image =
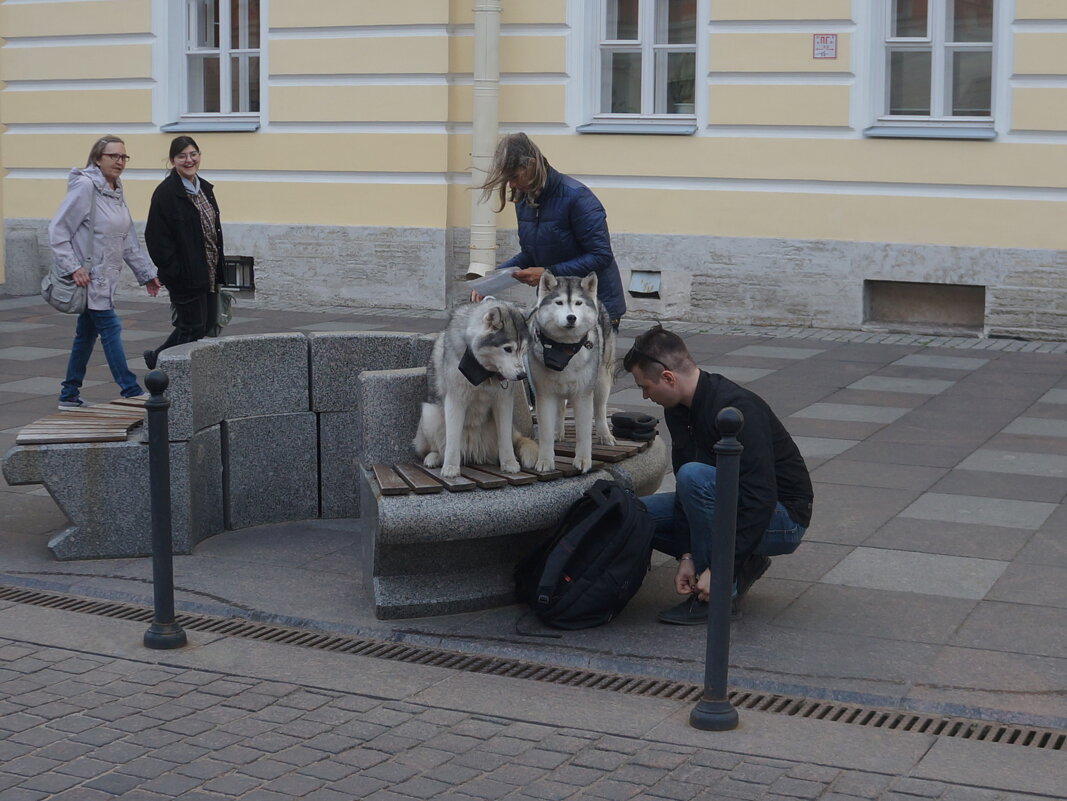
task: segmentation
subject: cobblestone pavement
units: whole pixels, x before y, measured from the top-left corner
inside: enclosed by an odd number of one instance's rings
[[[688,727],[689,704],[202,634],[186,649],[155,653],[140,647],[143,625],[0,601],[0,801],[128,799],[591,798],[1016,801],[1026,798],[1064,799],[1065,752],[897,732],[743,710],[736,732],[710,735]],[[807,450],[821,501],[820,520],[797,555],[776,562],[731,634],[734,686],[855,702],[1065,728],[1067,659],[1063,635],[1067,558],[1063,475],[1067,475],[1067,343],[683,323],[672,326],[699,345],[702,363],[742,374],[781,411]],[[294,624],[332,631],[623,673],[640,660],[640,674],[700,681],[703,638],[655,623],[655,611],[675,601],[666,581],[652,579],[613,625],[547,644],[510,637],[514,609],[394,624],[378,621],[358,598],[359,550],[340,547],[333,520],[301,525],[301,554],[289,547],[292,529],[231,531],[177,560],[179,608]],[[147,559],[56,563],[46,541],[66,520],[44,489],[0,484],[0,575],[4,584],[143,603],[151,596]],[[25,424],[52,411],[69,349],[71,321],[32,298],[0,298],[0,453]],[[296,309],[242,299],[230,335],[287,330],[438,330],[442,312]],[[129,352],[166,336],[168,314],[161,300],[124,302],[122,316]],[[98,353],[90,370],[90,401],[109,398],[111,376]],[[613,399],[625,408],[640,396],[622,385]],[[647,324],[630,319],[622,329],[623,342]],[[890,568],[901,587],[872,580]]]
[[[597,732],[593,718],[569,728],[524,721],[519,707],[507,718],[276,681],[161,665],[0,639],[0,801],[204,799],[345,801],[349,799],[660,799],[770,799],[991,801],[1037,797],[927,780],[759,757]]]

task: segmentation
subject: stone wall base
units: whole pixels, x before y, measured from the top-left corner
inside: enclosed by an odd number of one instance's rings
[[[660,298],[627,298],[632,316],[722,324],[793,326],[857,330],[866,327],[864,281],[896,281],[985,288],[985,311],[977,334],[1058,340],[1067,339],[1067,251],[839,241],[619,233],[612,236],[625,287],[633,270],[660,272]],[[241,224],[226,224],[227,252],[254,257],[257,295],[273,302],[377,308],[443,309],[466,299],[469,294],[463,279],[469,259],[469,232],[465,229],[400,228]],[[47,220],[6,219],[6,282],[0,289],[10,294],[34,294],[51,259],[47,244]],[[513,229],[498,232],[498,263],[518,252],[517,236]],[[533,290],[519,285],[503,297],[523,304],[533,301]],[[126,282],[134,289],[133,276],[127,273]]]

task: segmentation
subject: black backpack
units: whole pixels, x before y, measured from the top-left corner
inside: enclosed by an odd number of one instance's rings
[[[551,538],[515,568],[518,601],[526,603],[544,624],[561,629],[580,629],[605,624],[617,615],[637,592],[649,567],[654,524],[641,501],[629,490],[612,481],[599,480],[572,505]]]

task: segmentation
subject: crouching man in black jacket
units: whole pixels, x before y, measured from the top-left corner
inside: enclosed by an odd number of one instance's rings
[[[642,497],[657,526],[652,547],[680,559],[675,581],[677,593],[688,596],[681,604],[659,613],[660,622],[694,626],[706,622],[710,580],[710,552],[716,540],[714,529],[716,461],[714,446],[720,438],[715,426],[716,415],[727,406],[740,410],[745,422],[738,436],[741,446],[734,570],[733,607],[770,565],[770,556],[794,551],[811,521],[813,492],[805,462],[791,436],[762,398],[717,374],[699,370],[681,337],[657,325],[637,338],[622,362],[646,397],[665,408],[665,417],[672,439],[672,463],[676,478],[676,492]]]

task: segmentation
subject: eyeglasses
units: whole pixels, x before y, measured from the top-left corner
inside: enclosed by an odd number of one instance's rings
[[[127,154],[109,153],[103,153],[102,155],[110,158],[114,162],[121,162],[125,163],[129,161],[131,157]]]
[[[625,356],[623,362],[624,368],[628,371],[632,370],[638,358],[646,360],[660,365],[667,371],[672,369],[664,362],[644,352],[637,347],[635,343],[628,351]]]
[[[197,151],[193,151],[188,153],[180,153],[174,157],[174,161],[194,161],[199,159],[201,154]]]

